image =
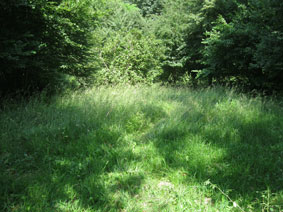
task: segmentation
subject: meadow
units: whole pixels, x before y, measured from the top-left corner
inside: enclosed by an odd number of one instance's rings
[[[235,90],[220,87],[200,89],[162,87],[155,85],[147,87],[143,86],[101,87],[55,96],[48,100],[42,95],[15,103],[10,101],[3,104],[0,110],[0,211],[88,212],[99,211],[141,212],[160,211],[205,211],[209,212],[250,211],[283,211],[283,101],[274,99],[237,93]]]

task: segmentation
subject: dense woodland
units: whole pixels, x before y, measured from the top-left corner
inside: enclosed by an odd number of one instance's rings
[[[27,93],[37,90],[47,89],[54,91],[70,88],[77,88],[92,85],[130,83],[129,84],[160,82],[186,85],[190,86],[220,84],[239,86],[251,89],[274,91],[282,89],[283,72],[283,2],[275,0],[135,0],[47,0],[1,0],[0,5],[0,21],[1,25],[0,40],[0,60],[1,68],[0,77],[1,95],[22,91]]]

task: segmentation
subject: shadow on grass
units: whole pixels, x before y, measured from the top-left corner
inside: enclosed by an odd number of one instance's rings
[[[207,104],[209,108],[197,104],[186,104],[181,101],[187,96],[176,96],[172,95],[169,100],[180,106],[180,112],[176,111],[176,117],[167,117],[161,106],[157,107],[153,104],[144,104],[137,108],[127,106],[119,108],[107,104],[98,106],[82,107],[69,106],[49,108],[34,108],[34,112],[14,111],[6,117],[9,133],[2,136],[4,142],[0,142],[0,209],[8,211],[81,211],[89,209],[104,211],[124,209],[128,197],[132,197],[139,193],[145,178],[143,170],[129,171],[133,161],[142,161],[141,155],[134,154],[132,147],[124,135],[136,132],[142,135],[148,126],[153,124],[160,120],[143,139],[152,140],[159,154],[163,157],[166,164],[172,170],[185,170],[188,174],[187,181],[194,179],[202,183],[208,179],[223,189],[233,189],[231,195],[236,197],[242,196],[253,199],[258,197],[257,191],[262,191],[269,188],[274,192],[282,191],[283,180],[282,163],[282,120],[278,114],[262,110],[243,113],[234,106],[225,106],[221,113],[216,107],[217,94],[212,98],[215,105]]]
[[[274,114],[270,112],[262,110],[258,111],[250,111],[246,114],[235,108],[231,110],[222,113],[213,108],[200,108],[190,105],[187,112],[179,115],[174,121],[169,124],[165,123],[160,131],[160,124],[155,127],[149,137],[154,139],[155,145],[165,160],[167,165],[174,170],[186,170],[190,175],[187,180],[191,180],[194,175],[200,182],[204,182],[209,179],[212,183],[216,184],[225,190],[232,190],[231,194],[233,198],[242,196],[247,199],[254,200],[262,197],[256,191],[265,191],[269,189],[273,192],[282,192],[283,186],[283,147],[282,143],[283,135],[283,122],[280,113]]]
[[[117,114],[121,112],[105,105],[98,116],[95,111],[87,112],[78,107],[69,107],[63,108],[53,108],[50,115],[58,118],[53,120],[47,115],[38,118],[35,114],[43,111],[35,111],[25,115],[37,117],[36,123],[21,123],[21,129],[15,130],[13,135],[6,136],[7,142],[1,144],[0,157],[0,186],[0,210],[5,211],[13,210],[26,211],[82,211],[88,209],[106,211],[122,209],[126,203],[124,196],[134,196],[139,192],[145,176],[142,172],[129,172],[128,169],[132,161],[139,160],[139,156],[135,155],[123,136],[126,132],[126,126],[133,113],[133,108],[125,108],[120,118]],[[152,112],[160,113],[163,109],[143,106],[142,110],[144,111],[146,118],[150,118]],[[15,122],[19,122],[21,118]]]

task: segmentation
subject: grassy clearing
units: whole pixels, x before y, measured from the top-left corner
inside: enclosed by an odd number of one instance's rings
[[[38,98],[16,105],[7,104],[0,114],[0,211],[74,211],[78,212],[105,211],[256,211],[279,211],[283,209],[283,114],[282,103],[260,98],[250,98],[222,88],[217,88],[194,91],[186,89],[177,89],[156,86],[152,87],[95,88],[87,91],[55,98],[49,103],[45,103]]]

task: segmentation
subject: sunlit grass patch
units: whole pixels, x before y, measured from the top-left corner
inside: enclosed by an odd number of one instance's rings
[[[283,158],[283,111],[278,101],[258,97],[252,98],[229,89],[214,88],[195,90],[159,87],[123,86],[125,87],[100,87],[55,97],[49,104],[38,98],[9,107],[8,102],[0,114],[0,209],[4,211],[183,211],[239,211],[282,210]]]

